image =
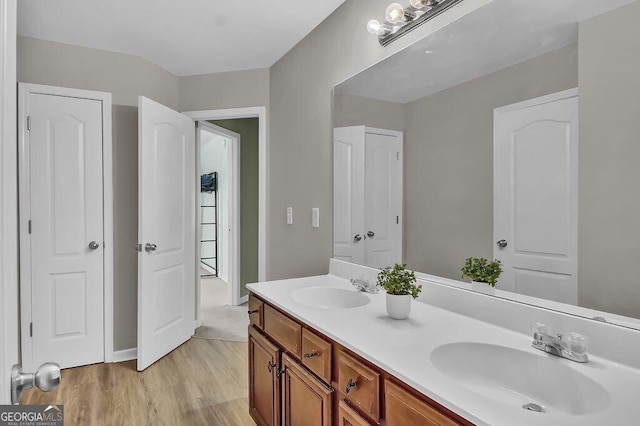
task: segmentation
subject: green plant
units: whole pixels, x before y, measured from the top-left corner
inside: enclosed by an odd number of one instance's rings
[[[495,287],[499,277],[503,271],[499,260],[495,260],[490,262],[485,258],[479,258],[471,257],[466,259],[466,262],[464,266],[461,270],[463,279],[465,276],[471,278],[473,281],[486,283],[494,287]]]
[[[378,275],[377,280],[377,284],[385,289],[388,294],[395,295],[411,295],[415,300],[422,290],[422,285],[416,285],[416,278],[414,272],[406,269],[406,265],[400,264],[396,264],[392,267],[388,267],[382,270]]]

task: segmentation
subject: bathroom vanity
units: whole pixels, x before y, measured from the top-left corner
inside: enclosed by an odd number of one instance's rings
[[[348,282],[351,277],[375,278],[376,270],[331,259],[330,275],[250,284],[249,371],[251,415],[259,425],[335,424],[346,425],[514,425],[576,425],[633,424],[640,415],[640,408],[632,396],[640,386],[640,372],[630,353],[640,345],[637,331],[520,304],[424,280],[421,300],[414,302],[411,318],[399,322],[386,316],[384,295],[359,292]],[[578,331],[589,336],[592,343],[588,363],[578,363],[542,352],[532,347],[532,335],[524,324],[531,324],[542,320],[560,332]]]

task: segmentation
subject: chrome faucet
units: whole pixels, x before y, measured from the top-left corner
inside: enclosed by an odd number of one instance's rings
[[[361,278],[352,278],[350,281],[352,285],[356,287],[358,290],[369,293],[374,294],[379,293],[379,289],[376,283],[372,284],[368,280]]]
[[[563,339],[562,333],[555,336],[550,334],[546,325],[538,323],[532,326],[533,336],[532,347],[541,351],[576,362],[583,363],[588,362],[588,357],[586,353],[586,338],[578,333],[570,333],[568,338],[569,343]]]

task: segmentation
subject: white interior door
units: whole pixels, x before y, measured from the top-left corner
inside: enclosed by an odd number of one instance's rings
[[[401,223],[402,209],[402,144],[400,135],[393,135],[376,133],[372,130],[366,133],[365,140],[365,173],[364,198],[365,202],[364,229],[365,246],[364,255],[364,265],[376,268],[382,268],[402,262],[402,227]]]
[[[104,362],[104,243],[102,162],[103,135],[102,102],[98,100],[34,93],[28,93],[25,106],[30,127],[26,134],[29,161],[30,211],[21,214],[30,219],[29,245],[30,249],[31,317],[32,324],[31,353],[24,357],[24,368],[30,370],[47,361],[57,362],[62,368]]]
[[[141,245],[138,257],[139,280],[138,297],[138,355],[137,368],[141,371],[189,339],[193,334],[195,327],[195,279],[196,203],[195,126],[192,119],[144,97],[139,97],[139,241]]]
[[[577,303],[577,206],[578,100],[576,91],[570,91],[499,109],[495,113],[494,240],[494,257],[503,262],[505,271],[498,284],[499,288],[527,295],[573,304]]]
[[[364,180],[365,166],[364,162],[365,142],[365,126],[360,126],[334,129],[334,231],[333,240],[334,244],[333,257],[342,260],[359,264],[364,264]]]

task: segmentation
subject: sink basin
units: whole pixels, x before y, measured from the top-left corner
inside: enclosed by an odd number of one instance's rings
[[[371,301],[366,295],[361,292],[354,290],[331,287],[309,287],[294,291],[292,294],[293,299],[297,302],[307,306],[325,309],[346,309],[359,307],[367,304]]]
[[[540,355],[513,348],[497,345],[467,342],[449,344],[438,347],[431,353],[431,361],[437,369],[469,390],[501,403],[516,407],[523,407],[527,404],[531,404],[545,412],[573,415],[583,415],[592,414],[606,409],[611,401],[610,395],[603,387],[585,375],[577,371],[581,365],[573,368],[567,365],[570,361],[559,358],[550,358],[550,355]]]

